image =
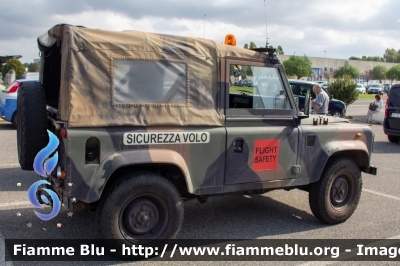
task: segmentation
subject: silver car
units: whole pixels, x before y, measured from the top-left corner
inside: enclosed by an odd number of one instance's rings
[[[359,94],[364,94],[366,93],[366,89],[363,84],[359,84],[361,83],[357,84],[356,89]]]
[[[371,84],[368,89],[368,94],[378,94],[383,95],[383,86],[380,84]]]

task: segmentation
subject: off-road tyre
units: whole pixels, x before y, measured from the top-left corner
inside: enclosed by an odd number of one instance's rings
[[[388,140],[393,143],[398,143],[400,141],[400,137],[399,137],[388,135]]]
[[[138,244],[156,245],[167,239],[174,239],[178,234],[182,226],[184,215],[184,208],[182,199],[177,189],[171,182],[160,175],[146,172],[130,174],[122,177],[123,182],[118,182],[108,190],[107,194],[102,196],[96,211],[96,220],[99,232],[104,238],[111,240],[111,245],[115,247],[119,247],[123,244],[131,245]]]
[[[354,212],[359,202],[362,188],[362,180],[361,171],[354,161],[347,157],[341,156],[329,160],[325,168],[319,181],[310,185],[309,194],[309,202],[311,210],[315,217],[321,221],[328,224],[337,224],[346,221]]]
[[[23,82],[18,92],[17,111],[17,136],[18,158],[22,170],[33,170],[33,162],[38,152],[46,146],[48,142],[47,123],[46,100],[44,91],[40,83],[36,82]]]

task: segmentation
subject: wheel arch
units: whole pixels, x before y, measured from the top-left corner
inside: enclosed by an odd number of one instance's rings
[[[360,169],[362,171],[370,166],[370,159],[368,153],[368,149],[364,142],[359,142],[353,143],[355,142],[341,141],[332,141],[327,144],[321,152],[325,155],[318,156],[318,161],[316,165],[318,167],[316,172],[314,176],[310,177],[310,183],[317,182],[322,174],[322,173],[326,166],[329,161],[330,160],[340,156],[346,156],[353,160]]]
[[[368,167],[369,165],[369,158],[368,153],[364,150],[342,150],[344,151],[339,151],[332,154],[330,158],[334,158],[340,156],[346,156],[353,160],[356,164],[361,170]]]
[[[193,192],[193,187],[187,165],[182,156],[176,152],[171,150],[150,150],[145,151],[135,150],[133,151],[124,151],[114,153],[106,158],[100,165],[99,169],[94,175],[90,190],[88,194],[87,202],[94,202],[100,199],[105,192],[119,182],[127,174],[135,172],[150,172],[159,174],[170,180],[172,184],[176,186],[182,197],[189,197]]]

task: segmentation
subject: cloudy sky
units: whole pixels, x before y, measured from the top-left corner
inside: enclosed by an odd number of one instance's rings
[[[22,55],[21,62],[30,62],[39,57],[36,39],[54,25],[62,23],[114,31],[133,30],[196,37],[211,39],[217,42],[223,42],[225,34],[232,33],[237,37],[237,45],[241,46],[252,41],[258,46],[264,46],[267,32],[270,44],[274,46],[281,45],[286,55],[292,54],[322,57],[332,58],[347,59],[351,56],[382,56],[386,48],[400,49],[400,0],[265,0],[267,29],[265,25],[264,0],[154,0],[77,0],[73,1],[53,0],[13,0],[11,1],[1,1],[0,32],[0,55]]]

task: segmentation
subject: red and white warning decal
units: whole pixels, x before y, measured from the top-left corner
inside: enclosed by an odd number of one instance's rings
[[[279,150],[280,141],[275,139],[270,140],[254,140],[254,154],[253,167],[253,171],[272,170],[277,169],[278,166]]]

